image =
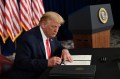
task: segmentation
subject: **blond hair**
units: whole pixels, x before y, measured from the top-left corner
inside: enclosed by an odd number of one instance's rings
[[[61,16],[57,13],[52,11],[48,11],[50,12],[46,12],[45,15],[44,13],[40,20],[40,24],[45,21],[48,22],[46,21],[53,20],[59,23],[60,24],[64,24],[64,19],[61,17],[63,16]]]

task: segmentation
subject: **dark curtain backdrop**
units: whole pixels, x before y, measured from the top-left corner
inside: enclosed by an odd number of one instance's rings
[[[69,31],[68,26],[68,18],[69,14],[86,5],[89,5],[90,4],[90,0],[43,0],[44,2],[45,11],[53,11],[58,12],[61,16],[62,14],[63,19],[64,17],[65,23],[65,24],[61,26],[63,27],[60,27],[59,31],[57,36],[58,40],[63,41],[64,40],[68,40],[72,39],[72,33]]]
[[[69,31],[68,26],[69,28],[68,23],[68,18],[69,14],[70,14],[75,11],[85,6],[89,5],[93,5],[101,3],[106,3],[110,1],[106,0],[105,1],[103,0],[43,0],[45,9],[45,11],[55,11],[59,13],[61,15],[62,15],[65,20],[65,24],[60,27],[59,31],[57,36],[58,40],[62,41],[65,40],[71,40],[72,38],[72,33]]]

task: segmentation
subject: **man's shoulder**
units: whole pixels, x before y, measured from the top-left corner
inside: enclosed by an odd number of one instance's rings
[[[26,38],[24,37],[31,37],[33,35],[34,37],[35,33],[36,35],[39,30],[39,27],[37,26],[33,28],[28,31],[25,31],[22,36],[22,37]]]

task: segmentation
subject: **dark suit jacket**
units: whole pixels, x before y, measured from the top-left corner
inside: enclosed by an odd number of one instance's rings
[[[36,79],[35,77],[41,76],[39,75],[47,68],[48,64],[48,60],[46,60],[45,50],[42,37],[39,27],[38,25],[37,27],[36,27],[31,30],[27,32],[22,35],[22,40],[17,44],[16,55],[14,63],[13,70],[10,76],[11,79]],[[52,38],[50,39],[51,51],[51,56],[60,56],[61,54],[61,52],[63,48],[60,43],[61,42],[58,42],[56,38]]]

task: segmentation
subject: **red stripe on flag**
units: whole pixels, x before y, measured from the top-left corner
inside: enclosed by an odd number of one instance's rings
[[[32,18],[32,12],[31,14],[32,10],[31,5],[31,0],[20,0],[20,15],[21,19],[20,17],[21,22],[21,26],[27,31],[34,27],[33,25]]]
[[[33,19],[36,25],[38,25],[41,17],[45,12],[44,13],[44,8],[42,0],[32,0],[32,4],[33,14]]]
[[[5,12],[4,11],[5,9],[4,4],[5,6],[5,1],[4,0],[0,0],[0,34],[4,43],[5,43],[8,37],[8,35],[5,25],[5,20],[4,16]]]
[[[17,0],[4,0],[6,1],[5,6],[5,19],[6,23],[7,31],[12,41],[14,42],[21,33],[22,31],[22,27],[20,27],[19,23],[20,25],[20,20],[18,7]]]

